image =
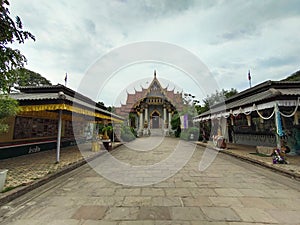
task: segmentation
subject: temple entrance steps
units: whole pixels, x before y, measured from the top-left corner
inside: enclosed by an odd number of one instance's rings
[[[163,136],[163,130],[160,128],[156,128],[158,129],[150,129],[151,135],[149,136]]]

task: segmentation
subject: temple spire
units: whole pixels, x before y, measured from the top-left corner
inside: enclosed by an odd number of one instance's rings
[[[156,70],[154,70],[154,78],[156,78]]]

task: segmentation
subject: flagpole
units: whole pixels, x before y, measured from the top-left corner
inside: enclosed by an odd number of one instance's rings
[[[64,80],[65,80],[65,87],[67,84],[67,72]]]
[[[249,85],[251,89],[251,78],[250,69],[248,72],[248,75]]]

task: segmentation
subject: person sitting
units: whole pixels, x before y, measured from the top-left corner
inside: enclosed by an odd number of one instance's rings
[[[286,153],[290,152],[290,150],[288,146],[281,146],[281,148],[279,149],[274,149],[272,155],[271,155],[273,159],[273,164],[288,164],[288,162],[286,160]]]

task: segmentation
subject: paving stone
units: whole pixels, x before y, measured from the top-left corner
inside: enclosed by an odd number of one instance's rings
[[[80,222],[80,225],[118,225],[118,222],[107,221],[91,220],[87,220],[83,221],[83,222],[84,223]]]
[[[211,206],[212,204],[212,203],[209,198],[210,197],[204,196],[198,196],[196,197],[183,197],[181,198],[183,202],[184,206],[192,207],[193,206]]]
[[[146,196],[127,196],[129,197],[125,197],[124,202],[123,200],[122,206],[151,206],[152,202],[152,197]]]
[[[266,201],[274,206],[279,209],[296,210],[300,211],[300,199],[294,199],[274,198],[267,198]]]
[[[154,225],[156,224],[155,221],[144,221],[138,220],[136,221],[122,221],[117,225]]]
[[[83,220],[101,220],[104,216],[107,209],[107,207],[101,206],[92,205],[90,206],[81,206],[75,213],[72,217],[72,219]]]
[[[249,208],[269,209],[275,209],[276,207],[270,203],[264,198],[252,197],[240,197],[237,199],[239,199],[244,207]],[[299,207],[300,209],[300,206]]]
[[[210,221],[200,221],[202,222],[196,221],[191,221],[190,224],[193,225],[228,225],[230,224],[226,222]]]
[[[104,196],[102,197],[93,197],[92,201],[93,203],[93,205],[112,206],[118,206],[122,205],[123,202],[125,197],[117,196]],[[91,199],[90,197],[89,199]]]
[[[38,225],[42,224],[40,222],[40,220],[36,219],[21,219],[23,220],[8,221],[10,222],[1,223],[1,225]]]
[[[201,207],[202,210],[207,217],[212,220],[223,221],[241,221],[241,219],[231,208],[223,207]]]
[[[81,167],[77,170],[54,180],[47,188],[41,187],[33,194],[29,193],[23,197],[3,206],[0,210],[0,223],[5,225],[18,224],[53,224],[63,222],[67,224],[78,223],[82,225],[106,224],[111,225],[134,224],[175,224],[188,225],[194,224],[225,225],[249,225],[268,224],[273,223],[283,225],[299,223],[298,213],[300,209],[299,183],[279,175],[237,160],[223,154],[219,154],[207,170],[202,172],[198,171],[199,162],[203,154],[203,148],[197,147],[193,156],[186,166],[176,174],[160,183],[149,185],[145,187],[133,187],[121,185],[105,179],[87,165]],[[167,158],[175,141],[170,138],[165,138],[164,142],[157,148],[155,155],[148,151],[145,155],[128,152],[124,146],[111,154],[128,161],[146,165]],[[33,177],[38,177],[50,169],[54,171],[67,164],[55,165],[45,164],[34,165],[33,171],[20,163],[28,163],[24,160],[12,165],[18,169],[15,179],[24,179],[22,173],[29,174],[29,179],[21,182],[31,182]],[[95,208],[103,207],[107,209],[101,220],[87,219],[72,219],[72,215],[82,216],[91,213],[92,209],[80,214],[79,209],[84,206]],[[170,220],[161,219],[155,220],[151,219],[166,216],[161,211],[169,209]],[[157,178],[150,177],[148,172],[142,171],[137,175],[153,181]],[[113,176],[118,171],[110,165],[106,165]],[[171,165],[167,165],[166,169],[172,169]],[[51,160],[56,161],[54,153]],[[33,157],[37,164],[39,158]],[[10,180],[15,173],[11,171]],[[131,179],[135,178],[133,174],[129,174]],[[118,175],[126,181],[127,177]],[[96,213],[89,216],[100,216]],[[139,215],[145,220],[138,219]]]
[[[295,190],[288,190],[280,189],[276,189],[274,190],[269,190],[268,193],[271,197],[278,198],[291,198],[295,199],[296,198],[300,198],[300,192]]]
[[[96,187],[97,189],[90,195],[93,196],[110,196],[115,195],[115,193],[116,189],[111,187],[101,188]]]
[[[192,182],[188,182],[180,181],[179,182],[175,182],[175,187],[182,188],[182,187],[186,188],[191,187],[198,187],[196,183]]]
[[[53,218],[61,220],[59,219],[62,219],[71,218],[77,210],[78,208],[78,206],[71,206],[67,207],[63,206],[48,206],[40,208],[41,207],[37,207],[39,208],[27,207],[32,209],[27,212],[23,212],[17,215],[17,219],[31,218],[32,219],[38,219],[46,221],[51,221],[54,219]]]
[[[155,221],[155,225],[190,225],[190,222],[188,221],[168,221],[164,220],[166,221]],[[199,225],[199,220],[198,223]]]
[[[106,214],[104,218],[106,220],[114,221],[115,220],[119,221],[128,220],[136,220],[139,212],[139,208],[137,207],[111,207],[106,213]]]
[[[165,194],[164,189],[160,188],[142,188],[141,191],[141,195],[146,196],[165,196]]]
[[[169,220],[171,219],[170,214],[169,208],[168,207],[158,206],[154,206],[152,207],[141,207],[139,212],[138,219],[139,220]]]
[[[263,210],[261,209],[254,208],[250,208],[234,207],[234,209],[244,222],[264,223],[277,223],[279,222],[275,219],[269,214]]]
[[[190,193],[191,191],[192,196],[196,197],[201,196],[215,196],[217,195],[215,191],[213,189],[201,188],[189,188]]]
[[[217,197],[209,197],[209,199],[215,207],[216,206],[228,207],[235,206],[241,206],[241,207],[243,206],[240,200],[236,197],[225,197],[219,196]]]
[[[141,189],[139,188],[118,188],[120,189],[116,189],[115,194],[117,196],[136,196],[140,195],[141,191]]]
[[[250,197],[263,197],[268,196],[268,193],[264,192],[266,191],[259,190],[252,188],[251,189],[249,188],[245,189],[236,189],[241,193],[242,193],[243,196]]]
[[[183,206],[183,202],[182,201],[180,198],[181,197],[153,197],[152,200],[152,206]]]
[[[266,210],[271,217],[276,221],[278,221],[279,224],[284,224],[282,223],[289,224],[300,224],[300,215],[298,210],[291,210],[277,209],[275,210]]]
[[[79,221],[75,219],[64,219],[60,220],[54,220],[46,224],[47,225],[80,225],[80,221]]]
[[[243,194],[236,189],[232,188],[218,188],[214,189],[217,194],[221,196],[227,196],[236,197],[243,196]]]
[[[190,193],[189,189],[183,188],[167,188],[169,189],[165,189],[166,195],[167,196],[178,196],[182,197],[187,196],[192,196],[191,191]]]
[[[203,213],[199,207],[172,207],[171,210],[171,215],[172,219],[176,221],[177,220],[189,221],[190,220],[204,220],[205,218],[204,214]]]
[[[241,222],[230,222],[227,224],[232,225],[266,225],[266,223],[255,223]]]

